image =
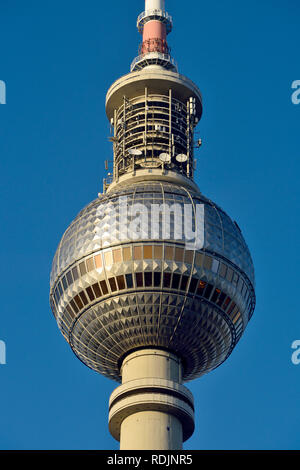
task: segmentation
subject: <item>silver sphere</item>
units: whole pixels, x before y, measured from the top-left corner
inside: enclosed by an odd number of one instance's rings
[[[50,300],[52,310],[62,333],[79,359],[89,367],[112,379],[121,381],[120,368],[123,359],[132,351],[147,347],[166,349],[181,357],[183,365],[183,381],[189,381],[217,367],[228,357],[241,337],[253,313],[255,305],[254,278],[254,269],[249,251],[239,228],[222,209],[201,194],[178,185],[165,182],[146,182],[133,184],[106,194],[93,201],[82,210],[63,235],[54,258],[52,266]],[[192,205],[189,225],[195,228],[196,204],[203,205],[203,246],[195,250],[190,248],[184,234],[181,240],[174,237],[174,219],[171,223],[171,233],[152,238],[142,233],[136,241],[124,234],[119,211],[120,197],[126,198],[128,208],[137,203],[150,210],[152,204],[178,204],[184,212],[184,205]]]

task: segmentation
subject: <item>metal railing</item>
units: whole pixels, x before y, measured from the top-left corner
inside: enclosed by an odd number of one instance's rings
[[[138,64],[140,64],[140,68],[144,68],[142,66],[142,62],[145,62],[145,66],[149,64],[158,63],[162,62],[164,64],[170,66],[166,68],[169,68],[177,71],[177,64],[175,60],[168,54],[164,54],[159,52],[149,52],[149,53],[142,55],[137,56],[133,61],[131,64],[131,71],[135,70]]]
[[[172,16],[169,15],[166,11],[158,9],[154,9],[146,11],[145,11],[141,13],[138,17],[137,22],[137,26],[139,30],[139,32],[142,32],[143,27],[146,22],[145,20],[148,18],[158,18],[162,20],[167,26],[167,33],[169,33],[172,29],[173,23]]]

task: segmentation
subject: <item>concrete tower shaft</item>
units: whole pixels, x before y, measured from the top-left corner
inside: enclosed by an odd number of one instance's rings
[[[111,395],[109,406],[109,428],[113,437],[120,441],[121,449],[182,449],[182,443],[192,435],[194,428],[194,408],[192,395],[182,383],[200,377],[219,366],[227,359],[242,336],[255,309],[254,270],[251,255],[238,225],[215,203],[201,194],[194,180],[194,131],[202,115],[202,98],[198,86],[178,72],[167,44],[167,35],[171,32],[173,23],[163,0],[145,0],[145,10],[138,16],[137,27],[143,38],[139,56],[133,61],[130,72],[113,83],[106,95],[106,113],[110,123],[113,152],[113,170],[104,181],[104,191],[81,211],[65,232],[57,249],[52,265],[50,299],[51,307],[59,328],[75,354],[86,366],[122,384]],[[200,244],[191,244],[190,234],[182,230],[180,238],[176,229],[187,227],[196,233],[198,225]],[[137,211],[146,222],[133,236],[128,227],[138,219]],[[153,205],[157,210],[158,230],[152,231],[152,215]],[[168,219],[170,231],[164,230]],[[176,216],[175,211],[181,215],[180,222]]]
[[[192,395],[187,388],[181,385],[182,375],[182,367],[180,359],[175,355],[167,351],[152,349],[144,349],[128,355],[123,362],[121,370],[122,376],[122,385],[113,392],[110,399],[109,426],[111,434],[120,442],[120,449],[128,449],[147,450],[155,449],[182,449],[182,442],[191,436],[194,430],[194,408]]]

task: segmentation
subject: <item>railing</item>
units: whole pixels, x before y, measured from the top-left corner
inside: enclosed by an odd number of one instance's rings
[[[166,11],[158,9],[153,9],[151,10],[145,11],[141,13],[138,17],[137,21],[137,25],[140,32],[141,32],[143,25],[144,27],[145,21],[142,21],[149,17],[156,17],[161,19],[167,26],[167,33],[169,33],[172,29],[173,22],[172,17]]]
[[[144,18],[150,16],[161,16],[172,22],[172,16],[169,15],[166,11],[159,9],[153,9],[151,10],[145,11],[141,13],[138,17],[138,23]]]
[[[131,65],[131,71],[134,71],[137,64],[141,62],[145,61],[145,63],[150,62],[157,62],[161,61],[167,63],[169,63],[172,69],[176,69],[177,71],[177,64],[175,60],[168,54],[164,54],[159,52],[155,52],[151,53],[151,52],[146,54],[137,56],[133,61]]]
[[[115,170],[117,177],[131,170],[141,168],[158,168],[164,165],[158,156],[162,153],[167,153],[171,158],[171,162],[164,162],[165,169],[171,168],[175,171],[190,177],[193,175],[193,148],[192,144],[193,138],[193,128],[188,127],[190,123],[188,115],[189,109],[184,102],[179,101],[170,95],[150,94],[145,91],[145,94],[132,99],[124,99],[123,105],[119,107],[115,116],[115,131],[114,152]],[[180,154],[184,154],[190,157],[188,162],[178,162],[175,157]]]

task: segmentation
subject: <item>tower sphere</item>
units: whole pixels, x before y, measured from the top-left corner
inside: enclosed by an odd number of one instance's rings
[[[78,357],[91,368],[115,380],[120,381],[120,366],[126,355],[139,348],[151,347],[167,349],[175,353],[183,360],[183,380],[188,381],[217,367],[227,358],[240,338],[253,312],[255,302],[253,265],[249,251],[239,228],[221,208],[197,191],[174,183],[145,181],[125,186],[98,197],[80,212],[63,236],[54,258],[51,276],[51,305],[61,331]],[[190,250],[183,223],[181,239],[174,238],[174,225],[176,218],[175,203],[178,217],[185,215],[185,224],[195,228],[196,207],[204,207],[202,212],[204,231],[201,249]],[[161,209],[163,204],[170,209],[169,233],[163,234],[163,223],[160,219],[160,231],[155,238],[151,238],[151,214],[157,204]],[[128,228],[138,215],[132,216],[132,208],[142,209],[139,218],[140,225],[134,241]]]

